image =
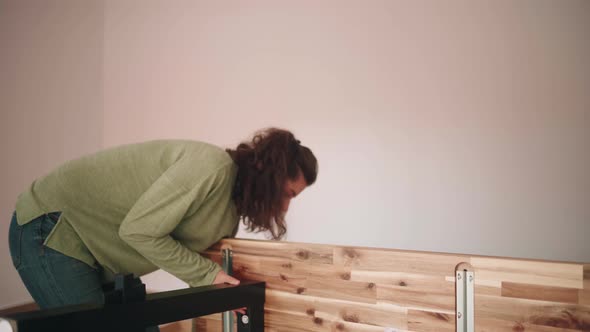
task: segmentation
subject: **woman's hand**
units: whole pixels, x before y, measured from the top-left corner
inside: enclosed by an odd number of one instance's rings
[[[223,270],[219,271],[215,278],[213,282],[213,284],[221,284],[225,283],[233,285],[239,285],[241,281],[228,275],[223,271],[221,271]],[[244,307],[234,310],[234,319],[235,317],[235,313],[236,313],[246,314],[246,308]]]
[[[213,284],[220,284],[227,283],[233,285],[239,285],[240,281],[239,280],[228,275],[223,271],[219,271],[215,278],[213,282]]]

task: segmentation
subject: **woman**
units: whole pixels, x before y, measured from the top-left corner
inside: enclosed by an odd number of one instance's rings
[[[82,303],[104,303],[102,284],[113,279],[114,274],[132,274],[140,276],[161,268],[193,286],[223,283],[239,284],[238,280],[224,273],[217,264],[199,254],[224,237],[234,237],[241,219],[249,231],[268,231],[274,239],[280,239],[286,231],[284,216],[291,199],[317,180],[317,161],[310,149],[304,146],[288,131],[272,128],[256,134],[251,142],[239,144],[235,150],[224,150],[206,143],[190,141],[154,141],[117,147],[68,162],[36,181],[18,198],[9,233],[9,245],[14,265],[34,300],[43,308]]]

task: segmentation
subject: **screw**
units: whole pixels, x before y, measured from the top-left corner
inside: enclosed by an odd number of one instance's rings
[[[457,277],[460,281],[462,277],[461,278],[461,274],[458,274]]]
[[[469,277],[469,281],[472,282],[473,281],[473,277],[471,274]]]
[[[246,325],[249,323],[249,317],[247,315],[243,315],[242,318],[242,322],[245,326]]]
[[[458,312],[457,315],[458,319],[461,319],[462,315],[461,312]]]

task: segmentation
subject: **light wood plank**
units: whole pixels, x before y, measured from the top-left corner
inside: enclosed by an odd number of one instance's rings
[[[294,277],[305,277],[326,278],[340,280],[351,280],[351,269],[347,267],[336,266],[331,264],[326,264],[311,262],[304,262],[289,260],[282,258],[265,257],[260,266],[261,270],[272,273],[277,276],[284,275]]]
[[[296,314],[301,316],[305,315],[309,316],[326,318],[329,314],[335,320],[368,325],[383,326],[390,326],[405,329],[407,316],[406,315],[407,310],[402,307],[384,304],[376,305],[367,304],[356,302],[322,298],[311,296],[301,295],[297,295],[284,292],[269,290],[267,293],[267,301],[266,308],[273,310]]]
[[[302,294],[319,297],[346,300],[364,303],[376,303],[377,295],[377,286],[373,283],[359,282],[340,280],[334,280],[311,277],[306,280],[303,293]]]
[[[384,302],[419,310],[449,312],[455,310],[455,294],[444,290],[439,291],[441,292],[432,291],[424,292],[426,291],[406,289],[405,287],[382,285],[378,285],[377,290],[377,300],[380,302]]]
[[[280,276],[265,276],[261,274],[256,274],[247,272],[249,273],[244,273],[236,274],[236,277],[241,280],[265,280],[267,289],[271,290],[275,290],[287,292],[295,294],[301,294],[306,291],[306,287],[307,278],[299,278]]]
[[[571,305],[565,306],[561,304],[553,302],[490,296],[480,295],[475,302],[475,313],[480,318],[495,319],[520,322],[544,326],[563,327],[585,331],[590,329],[590,307],[586,306],[575,306]]]
[[[346,322],[365,325],[386,327],[390,327],[403,330],[407,329],[407,315],[406,310],[401,311],[395,311],[385,305],[360,305],[352,303],[347,304],[334,302],[330,303],[321,301],[317,303],[317,308],[315,312],[315,317],[328,318],[334,321]]]
[[[383,327],[341,321],[336,321],[329,319],[332,317],[320,317],[316,316],[312,317],[296,315],[284,312],[271,310],[267,310],[265,313],[268,326],[277,331],[295,331],[294,326],[297,331],[322,332],[326,331],[349,332],[383,332]]]
[[[455,318],[454,314],[450,314],[416,310],[408,310],[408,327],[410,331],[431,332],[455,332]]]
[[[426,274],[448,276],[454,276],[456,265],[469,259],[469,257],[456,255],[424,253],[416,252],[406,252],[390,250],[375,249],[348,247],[335,247],[334,252],[334,264],[341,266],[349,266],[356,270],[399,272],[403,272],[417,274]]]
[[[217,332],[222,331],[223,326],[221,319],[216,319],[211,316],[205,316],[194,319],[193,326],[195,332],[206,332],[213,331]]]
[[[296,327],[299,331],[307,331],[314,332],[329,331],[329,322],[325,322],[323,319],[312,316],[294,314],[291,312],[276,311],[267,309],[265,312],[265,326],[272,327],[280,331],[292,329]]]
[[[480,278],[505,282],[522,283],[546,286],[576,288],[583,289],[583,267],[581,264],[548,262],[523,260],[475,257],[471,257],[471,263],[476,271],[476,278]]]
[[[191,332],[192,330],[192,320],[190,319],[188,320],[179,321],[159,326],[160,332]]]
[[[222,246],[226,245],[230,246],[234,254],[238,253],[250,255],[290,259],[296,261],[304,261],[318,263],[329,264],[333,264],[333,249],[329,246],[324,245],[274,241],[264,241],[240,239],[241,240],[224,239],[212,247],[212,250],[220,251]]]
[[[532,324],[524,322],[516,321],[499,320],[499,319],[477,317],[476,315],[475,322],[475,328],[476,332],[496,332],[515,331],[538,332],[566,332],[579,331],[570,329],[537,325]]]
[[[506,297],[519,298],[554,302],[578,304],[578,289],[557,287],[544,286],[507,282],[503,282],[502,287],[501,296]]]
[[[450,293],[454,293],[455,287],[455,281],[453,277],[446,278],[443,276],[438,276],[400,272],[367,271],[354,269],[351,273],[351,281],[370,282],[377,284],[384,285],[404,287],[408,289],[418,289],[426,291],[428,290],[443,291]]]
[[[476,284],[474,287],[474,292],[476,299],[478,295],[501,296],[502,291],[501,287],[495,287],[479,285]]]
[[[266,301],[265,308],[276,311],[279,311],[293,314],[301,316],[313,316],[317,307],[316,302],[317,298],[298,294],[294,294],[287,292],[267,289],[266,294]]]

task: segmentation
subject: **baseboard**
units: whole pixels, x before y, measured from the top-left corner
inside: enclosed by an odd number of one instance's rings
[[[28,302],[30,303],[25,303],[20,305],[16,305],[10,306],[0,309],[0,316],[1,316],[14,313],[38,310],[39,308],[37,304],[33,302]]]

